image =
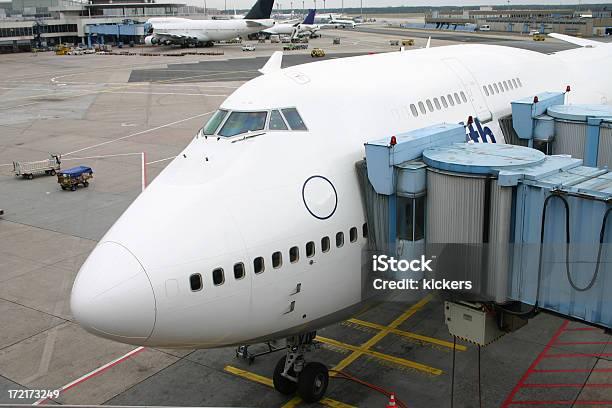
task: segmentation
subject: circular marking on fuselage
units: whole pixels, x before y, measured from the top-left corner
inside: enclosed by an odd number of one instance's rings
[[[302,195],[305,206],[311,215],[318,219],[324,220],[329,218],[336,212],[338,198],[336,189],[330,180],[322,176],[315,175],[308,178],[305,182],[302,189]]]

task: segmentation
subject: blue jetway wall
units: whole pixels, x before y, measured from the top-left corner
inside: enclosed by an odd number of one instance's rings
[[[612,206],[612,174],[606,169],[583,166],[581,159],[564,156],[548,156],[528,147],[498,144],[465,143],[465,127],[461,124],[441,124],[397,135],[392,142],[390,137],[368,143],[365,147],[368,178],[375,192],[389,197],[389,234],[386,238],[392,247],[396,238],[395,197],[413,194],[417,186],[422,189],[427,187],[425,178],[429,170],[464,178],[485,177],[495,181],[495,188],[511,190],[510,232],[503,244],[508,246],[507,272],[491,269],[484,272],[497,276],[507,276],[505,299],[518,301],[607,327],[612,327],[612,223],[608,215]],[[535,126],[533,106],[524,106],[529,123],[516,123],[533,134]],[[447,207],[460,206],[450,198]],[[489,220],[494,223],[493,211]],[[430,231],[425,231],[425,242]]]

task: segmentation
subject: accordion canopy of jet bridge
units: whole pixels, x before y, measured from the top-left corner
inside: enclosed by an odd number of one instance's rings
[[[582,160],[567,156],[548,156],[537,150],[517,145],[465,143],[465,127],[445,124],[430,127],[396,136],[391,144],[390,138],[366,144],[367,187],[376,192],[365,199],[369,225],[375,228],[386,222],[386,231],[378,239],[398,248],[400,241],[421,240],[428,255],[436,254],[435,270],[456,270],[454,277],[473,280],[474,290],[455,294],[469,300],[501,302],[517,301],[605,327],[612,327],[612,266],[610,209],[612,205],[612,174],[605,169],[583,166]],[[425,199],[423,220],[419,220],[415,201],[402,208],[401,200],[417,200],[420,196]],[[376,196],[384,197],[386,204],[384,211],[373,211],[378,205]],[[403,222],[412,225],[413,233],[405,235],[401,233]],[[420,222],[424,232],[417,237],[414,230]],[[383,220],[370,220],[377,215],[382,215]]]

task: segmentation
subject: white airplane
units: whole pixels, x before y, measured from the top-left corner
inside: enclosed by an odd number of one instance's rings
[[[367,224],[354,164],[364,157],[364,142],[443,122],[463,122],[470,116],[493,121],[510,113],[510,102],[544,91],[563,90],[570,84],[573,103],[611,103],[612,79],[608,72],[612,59],[612,44],[554,35],[582,47],[549,55],[531,51],[494,45],[464,44],[327,60],[281,69],[282,52],[276,52],[261,70],[265,74],[247,82],[230,95],[189,144],[138,197],[99,242],[78,273],[70,299],[74,317],[88,332],[128,344],[165,347],[211,348],[254,343],[286,338],[289,348],[277,364],[273,377],[276,390],[286,394],[298,393],[305,401],[316,401],[324,395],[329,378],[324,364],[305,361],[317,329],[352,316],[363,308],[361,257],[367,242]]]
[[[191,44],[205,44],[212,47],[214,41],[227,40],[257,32],[273,26],[274,20],[270,16],[274,0],[258,0],[246,16],[242,19],[212,20],[196,20],[174,17],[150,18],[145,24],[144,30],[148,35],[145,39],[145,45],[172,44],[180,44],[184,46]]]
[[[355,21],[348,19],[342,19],[336,18],[333,14],[329,14],[329,18],[322,18],[320,25],[321,27],[330,28],[354,28],[358,25]]]
[[[311,34],[315,32],[319,29],[318,25],[314,24],[314,21],[316,10],[310,10],[303,22],[285,23],[276,23],[274,26],[262,31],[264,33],[270,35],[286,35],[297,36]]]

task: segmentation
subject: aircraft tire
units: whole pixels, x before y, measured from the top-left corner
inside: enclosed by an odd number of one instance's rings
[[[329,375],[327,367],[323,364],[318,362],[310,362],[304,367],[299,376],[297,394],[306,402],[311,403],[319,401],[325,394],[329,381]]]
[[[273,376],[273,383],[276,390],[282,394],[287,395],[291,395],[295,393],[298,387],[298,384],[286,378],[281,375],[284,370],[286,356],[283,356],[276,364]],[[295,373],[292,368],[289,373],[290,375],[295,376]]]

